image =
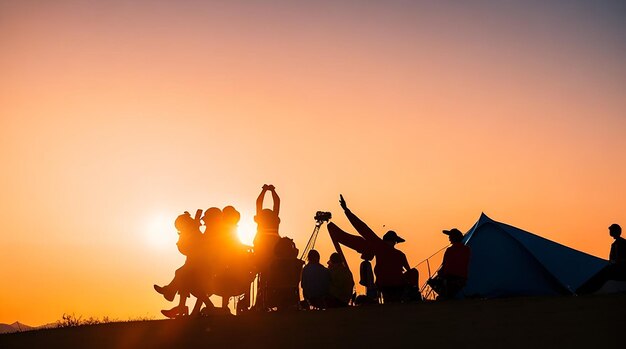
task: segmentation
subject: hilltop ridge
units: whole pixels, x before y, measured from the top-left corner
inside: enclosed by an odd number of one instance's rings
[[[419,346],[438,347],[524,348],[533,347],[588,347],[621,348],[618,336],[626,321],[623,311],[626,307],[626,294],[615,294],[604,296],[521,298],[486,300],[470,300],[375,306],[314,311],[271,313],[248,313],[241,316],[218,316],[194,319],[138,321],[54,329],[0,335],[0,345],[3,349],[44,347],[49,348],[63,348],[72,347],[79,343],[86,348],[205,348],[209,347],[248,348],[373,348],[402,348]]]

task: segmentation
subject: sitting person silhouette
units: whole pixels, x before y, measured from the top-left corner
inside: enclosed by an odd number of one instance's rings
[[[436,276],[427,282],[438,294],[438,300],[450,299],[454,298],[457,294],[465,285],[467,281],[471,251],[470,247],[462,244],[463,235],[458,229],[454,228],[449,230],[443,230],[444,234],[448,235],[451,246],[445,250],[442,264]]]
[[[342,257],[339,253],[335,252],[331,254],[328,263],[328,269],[330,277],[328,296],[326,303],[327,307],[332,308],[348,306],[353,294],[354,286],[353,276]]]
[[[621,237],[622,229],[618,224],[612,224],[609,228],[609,234],[614,240],[610,247],[609,260],[609,265],[607,268],[607,280],[626,281],[626,239]]]
[[[301,278],[301,284],[303,296],[306,303],[306,307],[311,307],[314,309],[326,309],[326,300],[328,296],[330,280],[329,270],[320,263],[320,253],[316,250],[313,249],[308,252],[307,257],[308,263],[303,267]]]
[[[331,237],[341,239],[340,242],[361,252],[370,251],[376,256],[376,264],[374,268],[374,273],[376,277],[375,284],[382,295],[384,303],[397,302],[401,302],[408,283],[403,272],[411,270],[407,258],[403,252],[395,248],[395,244],[406,241],[398,236],[396,232],[391,230],[384,234],[382,239],[375,233],[349,209],[342,195],[340,195],[340,204],[343,209],[346,216],[356,230],[360,234],[361,238],[346,233],[333,223],[329,223],[328,228]]]
[[[250,290],[250,285],[256,274],[253,257],[251,250],[239,240],[237,233],[238,224],[240,220],[240,213],[232,206],[225,206],[222,211],[222,224],[218,234],[217,243],[216,260],[214,269],[215,279],[213,289],[214,293],[222,297],[222,309],[227,309],[228,301],[231,296],[238,296],[245,293]],[[248,306],[238,303],[238,311],[244,310]]]
[[[188,315],[188,309],[186,305],[186,300],[192,292],[199,300],[192,314],[198,316],[200,309],[199,305],[203,303],[210,304],[207,294],[207,287],[202,276],[203,272],[206,270],[203,255],[202,232],[200,230],[200,216],[203,210],[199,210],[196,214],[196,218],[192,218],[189,212],[185,211],[185,213],[177,217],[174,224],[179,234],[179,238],[177,242],[177,246],[180,252],[187,257],[183,266],[176,270],[174,278],[168,285],[162,287],[154,284],[154,289],[165,297],[169,301],[173,301],[177,292],[180,298],[179,303],[176,307],[168,310],[161,310],[164,315],[171,318]]]
[[[275,245],[274,252],[274,256],[266,273],[267,284],[266,291],[266,308],[275,308],[278,310],[297,309],[299,302],[299,285],[303,262],[298,257],[298,250],[293,242],[293,240],[287,237],[282,237]]]

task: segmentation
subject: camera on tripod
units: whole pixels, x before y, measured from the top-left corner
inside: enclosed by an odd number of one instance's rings
[[[331,212],[317,211],[315,217],[314,216],[315,221],[319,224],[321,224],[325,222],[329,222],[329,221],[332,217],[332,216]]]

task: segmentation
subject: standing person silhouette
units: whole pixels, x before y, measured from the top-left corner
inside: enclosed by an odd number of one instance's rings
[[[343,209],[346,216],[356,230],[364,239],[376,258],[376,264],[374,271],[376,278],[376,285],[383,296],[384,303],[396,302],[400,302],[407,285],[403,272],[411,269],[405,254],[401,251],[395,248],[395,244],[406,241],[398,236],[396,232],[391,230],[384,234],[382,239],[349,209],[342,195],[340,195],[340,205]]]
[[[270,265],[274,256],[274,248],[276,244],[280,239],[279,230],[280,220],[279,216],[280,206],[280,199],[273,185],[264,184],[261,192],[256,201],[256,214],[254,219],[257,224],[257,232],[254,239],[253,244],[257,269],[259,272],[257,300],[256,304],[263,308],[264,306],[263,302],[267,285],[267,276]],[[268,191],[271,193],[273,202],[272,209],[264,209],[263,204],[265,196]]]

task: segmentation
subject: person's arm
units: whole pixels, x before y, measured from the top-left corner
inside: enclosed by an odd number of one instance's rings
[[[264,184],[262,188],[262,190],[256,201],[256,215],[259,215],[263,208],[263,202],[266,191],[267,193],[268,187],[268,186]]]
[[[441,266],[438,272],[438,274],[445,275],[447,271],[446,267],[447,263],[446,262],[449,258],[449,254],[448,250],[450,249],[446,249],[446,250],[444,253],[444,254]]]
[[[403,254],[403,262],[402,260],[403,267],[405,270],[406,271],[410,270],[411,268],[406,257],[407,256]]]
[[[353,226],[361,236],[371,243],[375,243],[382,242],[382,239],[376,235],[376,233],[354,214],[350,210],[347,205],[342,195],[340,195],[340,204],[343,209],[346,216]]]
[[[271,191],[273,202],[273,210],[277,217],[279,215],[280,205],[280,199],[278,195],[275,190],[275,188],[273,185],[269,185],[269,190]]]

